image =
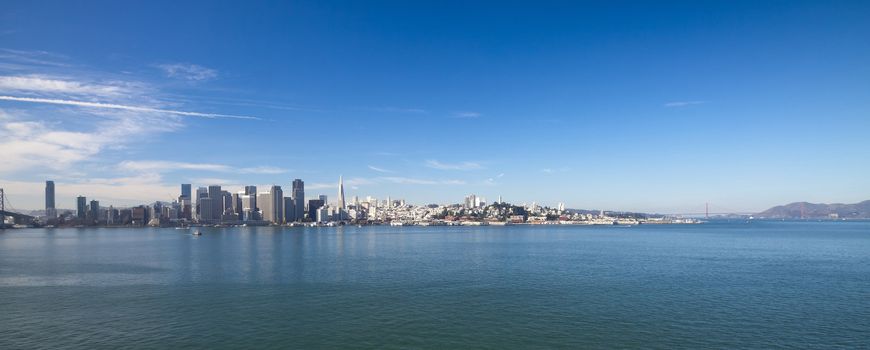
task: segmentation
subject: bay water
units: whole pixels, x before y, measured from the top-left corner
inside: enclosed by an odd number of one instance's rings
[[[0,349],[65,348],[96,349],[139,348],[361,348],[368,349],[641,348],[870,348],[870,222],[715,221],[698,225],[644,225],[628,227],[558,225],[490,227],[387,227],[287,228],[267,227],[201,228],[202,236],[192,236],[190,231],[161,228],[0,229]]]

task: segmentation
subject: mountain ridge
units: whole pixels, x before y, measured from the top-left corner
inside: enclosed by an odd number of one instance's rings
[[[835,203],[828,204],[824,203],[796,202],[783,205],[775,206],[755,215],[761,218],[794,219],[795,218],[819,218],[864,219],[870,218],[870,200],[866,200],[861,202],[851,204]]]

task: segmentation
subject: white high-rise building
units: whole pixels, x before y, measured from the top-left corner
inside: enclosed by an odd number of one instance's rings
[[[270,192],[258,192],[256,201],[260,211],[262,220],[268,221],[272,222],[274,220],[272,206],[272,197]]]
[[[244,194],[239,196],[241,203],[241,217],[245,220],[256,220],[256,195],[250,195]]]
[[[471,194],[467,196],[466,195],[464,205],[467,209],[476,207],[479,205],[479,201],[476,195],[475,194]]]

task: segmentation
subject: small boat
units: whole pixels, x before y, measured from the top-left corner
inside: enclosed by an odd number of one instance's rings
[[[200,236],[203,234],[198,230],[197,230],[193,232],[192,235],[196,236]]]

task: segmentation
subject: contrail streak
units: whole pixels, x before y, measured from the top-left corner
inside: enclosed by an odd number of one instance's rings
[[[0,95],[0,100],[23,102],[65,105],[96,108],[113,109],[142,112],[163,113],[185,116],[189,116],[216,119],[221,118],[255,120],[261,120],[260,118],[251,116],[246,116],[206,113],[161,109],[155,108],[94,102],[55,99],[20,97]]]

